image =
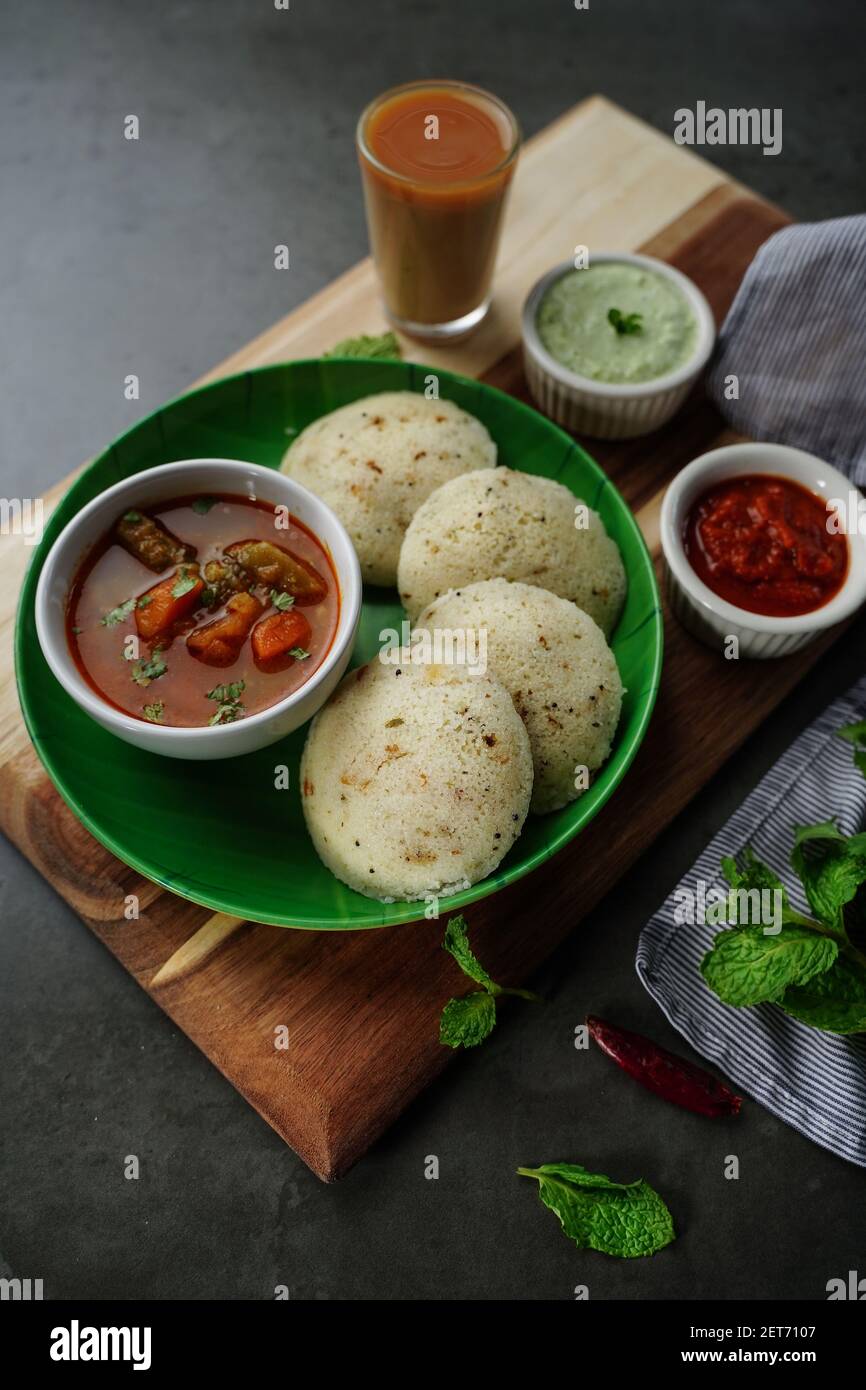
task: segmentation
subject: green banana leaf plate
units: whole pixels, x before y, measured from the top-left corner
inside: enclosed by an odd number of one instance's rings
[[[34,621],[34,598],[39,572],[54,538],[81,507],[111,484],[154,465],[195,457],[232,457],[277,468],[292,436],[319,416],[366,394],[401,389],[423,390],[431,369],[409,363],[335,358],[292,362],[241,374],[191,392],[157,411],[112,444],[75,482],[49,519],[22,589],[16,629],[16,668],[24,717],[36,750],[60,794],[91,833],[123,862],[175,893],[212,910],[260,922],[305,929],[348,930],[412,921],[424,917],[424,903],[381,903],[358,894],[337,881],[319,861],[304,827],[296,774],[306,730],[250,756],[215,762],[184,762],[137,750],[96,725],[64,692],[50,672],[39,648]],[[589,790],[567,808],[543,817],[530,817],[518,842],[493,875],[439,904],[440,912],[460,908],[522,877],[554,855],[586,825],[614,792],[633,759],[648,725],[659,685],[663,640],[659,597],[651,560],[631,511],[597,464],[566,434],[530,407],[489,386],[436,369],[440,393],[484,421],[498,446],[500,463],[561,481],[599,512],[621,550],[628,577],[628,597],[612,643],[627,694],[611,757]],[[367,661],[379,648],[379,632],[399,626],[404,616],[395,591],[370,590],[366,594],[353,665]],[[275,789],[273,771],[276,762],[290,767],[291,788]]]

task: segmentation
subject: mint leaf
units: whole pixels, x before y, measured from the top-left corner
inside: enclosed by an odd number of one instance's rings
[[[485,988],[491,995],[499,994],[499,988],[474,955],[468,941],[466,919],[461,914],[452,918],[447,922],[443,948],[450,953],[465,974],[471,979]]]
[[[461,998],[454,998],[448,1001],[441,1015],[439,1039],[441,1044],[454,1048],[476,1046],[487,1038],[496,1025],[496,1007],[494,997],[482,989]]]
[[[844,932],[843,908],[855,898],[860,888],[866,881],[866,835],[845,837],[831,821],[812,826],[797,828],[791,856],[791,863],[801,880],[810,905],[816,916],[839,933]],[[810,854],[806,852],[807,845],[814,851]]]
[[[844,842],[846,837],[839,829],[835,821],[831,820],[804,826],[796,826],[794,832],[794,841],[792,853],[800,846],[810,841],[827,840],[838,842]]]
[[[100,620],[101,625],[108,627],[112,627],[120,623],[130,616],[136,606],[136,598],[131,598],[105,614]]]
[[[131,670],[131,679],[142,687],[146,687],[154,680],[165,674],[168,668],[158,651],[147,661],[137,661]]]
[[[580,1165],[557,1163],[534,1168],[519,1168],[517,1173],[538,1181],[540,1201],[557,1215],[564,1231],[580,1248],[590,1248],[612,1255],[627,1258],[651,1255],[673,1241],[675,1234],[671,1213],[658,1193],[642,1179],[628,1184],[616,1184],[603,1175],[592,1174]]]
[[[712,949],[703,957],[700,968],[706,982],[723,1002],[742,1007],[779,1000],[788,986],[804,984],[831,966],[838,955],[838,945],[833,939],[807,927],[791,924],[775,935],[767,935],[761,927],[743,927],[723,931],[715,937]]]
[[[788,988],[779,1002],[784,1011],[807,1025],[839,1034],[866,1032],[866,968],[841,954],[830,969],[804,984]]]
[[[781,922],[811,925],[810,919],[803,916],[792,907],[783,883],[774,870],[757,858],[751,846],[746,845],[739,859],[724,857],[721,861],[722,871],[731,888],[727,905],[727,920],[733,924],[766,926],[772,924],[762,915],[767,907],[775,914],[777,905],[781,905]],[[770,920],[776,926],[775,916]],[[778,893],[782,896],[777,899],[774,895]],[[743,898],[744,894],[750,895],[748,899]],[[762,896],[754,899],[756,893]]]
[[[642,314],[633,312],[625,315],[617,308],[612,308],[608,310],[607,319],[619,335],[629,335],[643,332]]]
[[[339,357],[354,357],[381,359],[400,359],[402,354],[399,342],[395,334],[390,331],[380,335],[365,335],[344,339],[329,351],[323,354],[324,358]]]
[[[866,777],[866,720],[861,720],[836,731],[839,737],[855,746],[853,757],[854,764],[862,774]]]
[[[784,901],[787,905],[787,894],[781,880],[775,872],[762,861],[757,858],[751,846],[747,845],[744,849],[740,860],[730,857],[724,857],[721,862],[722,870],[727,881],[733,888],[781,890]]]

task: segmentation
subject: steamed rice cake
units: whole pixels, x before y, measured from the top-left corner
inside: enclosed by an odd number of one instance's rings
[[[556,481],[503,467],[476,470],[444,483],[419,507],[407,529],[398,561],[398,587],[403,604],[412,620],[435,598],[453,589],[498,576],[544,588],[584,609],[608,636],[618,620],[626,592],[626,576],[619,550],[597,513],[580,502],[569,489]]]
[[[472,469],[489,469],[496,461],[496,446],[483,424],[449,400],[428,398],[410,390],[372,395],[344,406],[311,423],[294,441],[285,455],[280,469],[325,501],[343,522],[357,551],[365,583],[394,586],[402,538],[417,508],[444,483]]]
[[[620,715],[623,689],[616,661],[598,624],[576,605],[544,589],[499,578],[473,584],[439,597],[419,616],[418,630],[486,633],[487,670],[506,686],[527,729],[535,768],[531,810],[539,814],[555,810],[576,799],[592,774],[607,760]]]
[[[496,868],[521,832],[532,792],[532,760],[526,730],[505,687],[488,675],[471,675],[465,666],[413,663],[409,651],[396,651],[388,663],[377,658],[349,674],[311,725],[301,762],[302,805],[309,833],[320,857],[337,878],[364,895],[388,901],[446,895],[486,877]]]

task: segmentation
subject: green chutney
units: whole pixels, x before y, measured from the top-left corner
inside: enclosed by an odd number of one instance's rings
[[[660,378],[683,366],[694,354],[697,336],[697,321],[691,306],[676,284],[661,274],[627,262],[603,262],[567,272],[546,290],[537,312],[537,330],[543,346],[561,365],[582,376],[602,383],[635,384]],[[612,309],[624,317],[640,314],[639,331],[620,333],[608,317]]]

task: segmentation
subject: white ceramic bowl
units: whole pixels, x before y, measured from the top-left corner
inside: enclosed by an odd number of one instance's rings
[[[664,276],[676,285],[692,308],[698,326],[692,357],[677,370],[644,383],[624,384],[599,382],[583,377],[559,363],[542,345],[537,328],[537,315],[542,298],[553,283],[575,269],[572,260],[561,263],[540,279],[531,290],[523,307],[522,328],[524,367],[531,394],[544,413],[570,431],[601,438],[622,439],[646,434],[667,422],[682,405],[713,351],[716,333],[714,317],[706,298],[690,279],[666,263],[648,256],[624,253],[592,254],[590,264],[623,263],[638,266]]]
[[[251,463],[225,459],[193,459],[145,470],[111,487],[87,504],[65,527],[50,550],[39,578],[35,604],[37,633],[44,656],[57,680],[76,703],[102,726],[125,741],[152,752],[183,759],[212,760],[252,752],[278,740],[311,718],[333,691],[348,665],[360,617],[362,588],[359,563],[349,536],[330,508],[308,490],[279,472]],[[136,720],[108,704],[82,679],[69,650],[64,626],[69,587],[80,561],[126,508],[197,493],[235,493],[281,504],[312,530],[329,551],[340,586],[341,600],[338,629],[324,662],[303,686],[268,708],[237,721],[210,727],[172,727]]]
[[[794,448],[773,444],[747,443],[719,448],[695,459],[678,474],[666,491],[661,512],[661,541],[665,565],[665,587],[670,609],[693,634],[721,652],[731,636],[737,637],[739,657],[766,658],[787,655],[809,645],[823,631],[852,615],[866,600],[866,536],[853,527],[846,527],[849,550],[849,570],[841,589],[829,602],[814,611],[794,617],[770,617],[746,611],[718,597],[696,574],[685,553],[682,529],[692,504],[707,488],[732,477],[753,474],[777,475],[793,480],[825,500],[841,500],[848,515],[852,494],[859,506],[860,495],[844,474],[815,456]]]

